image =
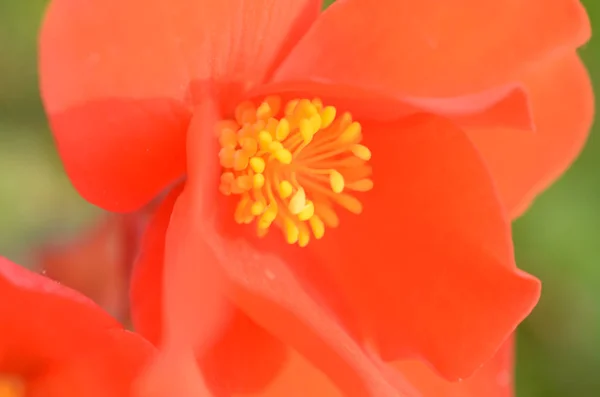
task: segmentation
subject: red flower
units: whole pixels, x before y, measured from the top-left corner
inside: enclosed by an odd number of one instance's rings
[[[140,369],[153,354],[153,347],[142,338],[123,329],[119,323],[85,297],[48,279],[0,258],[0,349],[0,395],[14,397],[73,397],[80,396],[101,397],[112,396],[117,397],[130,395],[131,382],[135,379]]]
[[[415,358],[427,361],[448,379],[467,377],[494,353],[538,300],[539,282],[515,268],[507,209],[514,216],[573,158],[587,135],[593,110],[590,82],[574,50],[590,36],[586,14],[578,1],[455,1],[343,0],[319,15],[319,0],[179,0],[173,1],[53,0],[41,36],[41,90],[58,147],[72,181],[85,198],[110,210],[133,210],[185,176],[185,190],[175,188],[157,211],[146,236],[133,285],[137,327],[154,342],[175,340],[173,330],[198,330],[202,309],[216,310],[204,300],[211,294],[195,284],[204,272],[218,269],[225,277],[233,318],[213,348],[198,358],[215,391],[260,390],[297,351],[328,375],[347,396],[396,395],[404,383],[381,362]],[[168,316],[160,330],[162,302]],[[536,133],[521,130],[535,124]]]

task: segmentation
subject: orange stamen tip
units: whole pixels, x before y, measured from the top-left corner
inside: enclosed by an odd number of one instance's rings
[[[336,213],[336,206],[358,215],[363,211],[362,203],[353,194],[357,192],[369,192],[373,187],[373,182],[370,178],[371,168],[368,164],[372,154],[367,146],[360,144],[362,137],[362,126],[346,111],[339,116],[336,107],[324,105],[320,99],[295,99],[283,104],[279,96],[269,96],[258,104],[248,101],[242,103],[235,109],[234,120],[223,120],[218,123],[217,135],[220,146],[219,159],[222,169],[219,190],[225,195],[239,195],[240,199],[233,215],[236,222],[243,225],[255,222],[258,236],[265,236],[273,224],[280,228],[287,243],[305,247],[312,239],[318,240],[324,237],[326,228],[339,227],[339,219]]]

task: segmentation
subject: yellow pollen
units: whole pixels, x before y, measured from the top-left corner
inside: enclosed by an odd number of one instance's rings
[[[249,224],[255,222],[258,236],[263,237],[274,224],[282,231],[286,242],[304,247],[312,240],[318,240],[324,237],[326,228],[337,228],[341,223],[336,211],[343,210],[359,215],[363,209],[361,201],[354,195],[370,191],[373,187],[369,162],[372,154],[368,147],[362,144],[362,126],[347,112],[338,113],[336,107],[324,105],[320,99],[293,99],[284,104],[278,96],[269,96],[259,104],[249,101],[239,104],[235,110],[233,119],[220,121],[217,125],[217,135],[220,148],[218,156],[222,171],[219,190],[222,194],[240,196],[233,218],[240,224]]]

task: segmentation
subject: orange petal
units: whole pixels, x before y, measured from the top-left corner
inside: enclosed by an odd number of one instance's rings
[[[139,207],[184,172],[184,138],[191,104],[198,101],[198,91],[206,80],[216,80],[223,105],[232,102],[246,87],[260,82],[269,70],[308,28],[318,14],[320,0],[228,0],[216,2],[209,0],[136,0],[124,2],[117,0],[55,0],[50,3],[40,36],[40,73],[42,97],[66,169],[78,190],[89,200],[110,210],[130,210]]]
[[[509,221],[505,216],[490,177],[476,150],[463,132],[443,119],[424,115],[393,124],[363,124],[364,144],[371,149],[374,189],[357,197],[363,202],[364,212],[357,216],[340,210],[340,227],[326,230],[324,238],[308,245],[316,260],[311,266],[322,267],[321,272],[328,272],[341,297],[345,298],[355,317],[346,319],[353,332],[364,340],[373,342],[385,360],[395,360],[417,357],[428,361],[447,379],[466,378],[491,357],[515,328],[529,313],[539,298],[540,284],[537,279],[518,270],[514,263]]]
[[[514,393],[513,379],[514,363],[513,355],[514,345],[513,336],[502,347],[494,357],[481,368],[477,370],[473,376],[457,382],[450,382],[440,377],[423,363],[416,361],[403,362],[394,364],[395,368],[401,371],[414,385],[420,392],[422,397],[512,397]]]
[[[577,55],[570,54],[531,69],[522,79],[530,95],[536,131],[531,133],[508,129],[475,129],[467,130],[470,137],[484,157],[496,182],[504,203],[513,218],[519,216],[529,205],[536,195],[545,189],[567,168],[580,152],[590,131],[594,113],[594,101],[592,87],[585,67]]]
[[[227,395],[233,392],[246,393],[262,389],[279,370],[286,356],[284,345],[250,320],[243,312],[231,307],[233,313],[206,352],[198,355],[200,364],[206,376],[207,382],[211,389]],[[163,275],[165,238],[173,207],[182,189],[175,189],[158,208],[145,234],[140,253],[134,269],[131,291],[132,297],[132,316],[136,330],[156,344],[162,344],[163,296]],[[186,304],[192,311],[191,316],[202,319],[202,306],[198,304]]]
[[[404,0],[349,0],[336,2],[324,12],[273,76],[275,81],[301,81],[308,80],[344,84],[398,96],[427,97],[451,97],[478,92],[514,81],[522,70],[531,63],[561,51],[572,50],[589,39],[590,27],[586,12],[578,0],[558,0],[550,3],[544,0],[504,0],[500,1],[460,0],[447,1],[433,0],[418,1]]]

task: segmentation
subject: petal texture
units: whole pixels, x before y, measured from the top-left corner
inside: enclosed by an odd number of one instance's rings
[[[430,97],[449,97],[478,92],[513,81],[528,64],[558,52],[573,49],[582,44],[589,38],[590,28],[586,13],[578,0],[560,0],[549,3],[543,0],[506,0],[490,2],[475,0],[459,0],[450,2],[442,0],[413,1],[409,0],[348,0],[336,2],[325,11],[282,65],[274,77],[275,81],[299,81],[308,77],[315,81],[342,83],[401,96]]]
[[[580,152],[589,134],[594,114],[594,102],[592,86],[585,67],[577,55],[571,54],[539,65],[522,77],[523,84],[527,87],[531,101],[536,130],[532,134],[510,129],[467,129],[470,137],[485,159],[496,182],[504,203],[513,218],[520,215],[529,205],[535,196],[551,184],[572,162]]]
[[[78,190],[89,200],[110,210],[129,210],[138,207],[184,172],[184,135],[189,117],[189,105],[197,100],[196,94],[205,80],[217,81],[223,104],[234,100],[246,87],[260,82],[311,24],[318,14],[320,1],[229,0],[221,2],[181,0],[174,3],[166,0],[100,1],[55,0],[50,4],[41,33],[40,44],[40,69],[42,97],[66,169]]]

